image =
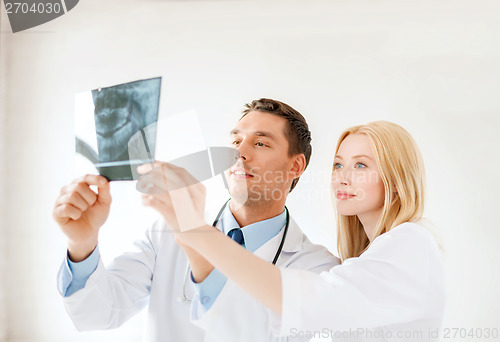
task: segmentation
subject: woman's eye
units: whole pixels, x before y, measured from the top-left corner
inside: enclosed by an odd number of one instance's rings
[[[267,146],[261,142],[257,142],[256,145],[262,147]]]
[[[338,169],[342,167],[343,166],[339,163],[335,163],[334,165],[334,169]]]
[[[357,164],[356,162],[355,168],[365,168],[366,166],[365,164],[358,162]]]
[[[231,143],[234,145],[240,144],[239,143],[239,141],[236,141],[236,140]]]

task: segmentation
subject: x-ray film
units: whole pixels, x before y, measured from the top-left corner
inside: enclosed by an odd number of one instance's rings
[[[136,170],[137,166],[154,161],[161,81],[161,77],[157,77],[93,90],[80,93],[75,96],[75,115],[76,153],[83,156],[94,165],[100,174],[110,180],[132,180],[138,177]]]

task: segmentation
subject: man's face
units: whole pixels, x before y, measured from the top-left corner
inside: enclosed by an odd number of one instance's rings
[[[286,119],[272,114],[258,111],[251,111],[239,121],[230,134],[233,147],[239,151],[240,157],[236,163],[226,173],[230,193],[233,199],[243,205],[261,205],[270,201],[285,200],[292,182],[297,175],[294,171],[294,156],[290,157],[288,152],[289,144],[285,134],[287,123]]]

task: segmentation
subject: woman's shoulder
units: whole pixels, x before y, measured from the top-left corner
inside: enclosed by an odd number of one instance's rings
[[[431,241],[434,241],[434,237],[427,227],[422,224],[414,222],[404,222],[394,227],[387,232],[379,236],[380,238],[392,236],[396,238],[406,238],[419,239]]]
[[[413,222],[405,222],[394,227],[390,230],[374,239],[369,249],[378,250],[397,249],[398,251],[417,252],[422,253],[426,249],[438,252],[439,248],[437,241],[427,227],[421,224]]]

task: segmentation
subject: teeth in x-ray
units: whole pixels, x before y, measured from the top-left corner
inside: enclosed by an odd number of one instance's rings
[[[110,87],[97,89],[92,91],[94,106],[94,115],[99,155],[99,161],[103,163],[133,159],[142,159],[129,155],[130,142],[136,134],[149,125],[153,125],[148,132],[148,144],[150,151],[154,151],[156,134],[155,125],[157,118],[161,79],[155,78],[117,85]]]

